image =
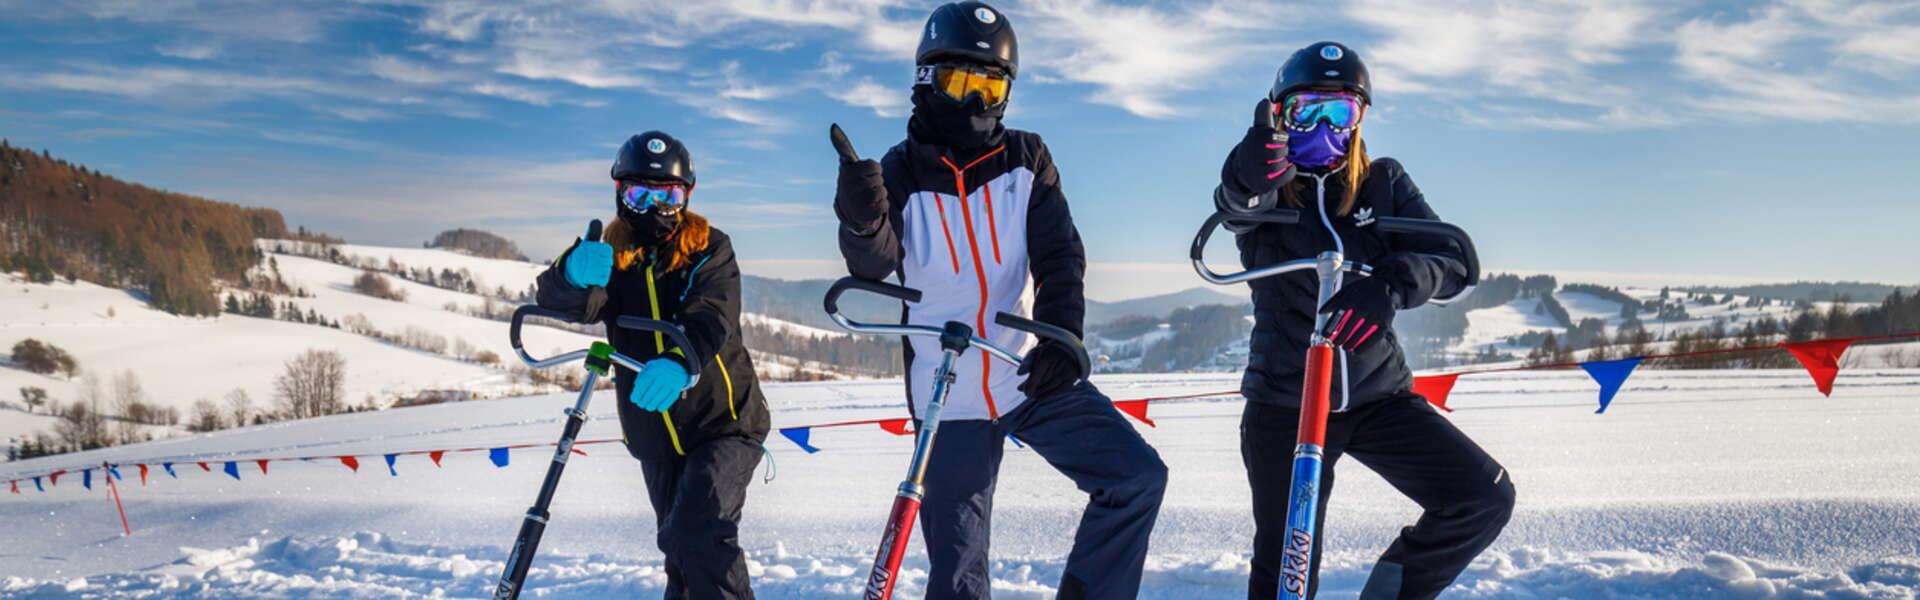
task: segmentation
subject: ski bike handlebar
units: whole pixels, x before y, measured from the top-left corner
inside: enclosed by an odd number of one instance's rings
[[[862,290],[912,303],[918,303],[923,296],[919,290],[893,284],[854,277],[842,277],[831,286],[824,299],[824,308],[830,318],[843,328],[855,333],[881,335],[914,335],[940,337],[947,332],[941,327],[905,324],[895,325],[865,323],[854,320],[840,313],[838,303],[840,296],[848,290]],[[1080,379],[1085,379],[1091,372],[1091,364],[1081,339],[1063,328],[1000,311],[993,320],[996,324],[1060,343],[1067,347],[1077,364]],[[969,342],[997,358],[1011,364],[1020,364],[1023,358],[1019,353],[1001,347],[974,334]]]
[[[590,355],[591,349],[581,349],[542,359],[533,357],[524,349],[521,337],[522,321],[529,315],[569,322],[579,322],[574,315],[534,305],[521,305],[513,314],[510,325],[510,342],[518,357],[530,367],[537,369],[582,359]],[[665,335],[672,346],[690,350],[692,345],[680,327],[669,322],[628,315],[619,317],[615,322],[616,326],[632,330],[659,333]],[[636,373],[644,369],[644,363],[613,351],[606,358]],[[700,375],[700,361],[689,358],[686,362],[689,381],[685,389],[690,389],[698,382]]]
[[[1228,222],[1291,225],[1297,224],[1300,219],[1299,211],[1291,209],[1276,209],[1260,213],[1236,214],[1220,211],[1214,213],[1203,223],[1190,248],[1189,256],[1197,273],[1206,281],[1216,284],[1236,284],[1290,272],[1316,269],[1321,258],[1302,258],[1271,265],[1224,274],[1213,271],[1204,260],[1205,247],[1215,230]],[[1445,238],[1461,248],[1467,272],[1467,282],[1461,291],[1448,298],[1434,298],[1431,302],[1442,305],[1466,296],[1480,281],[1481,271],[1476,249],[1471,237],[1460,227],[1442,221],[1401,217],[1377,217],[1371,226],[1384,233],[1433,236]],[[1341,271],[1366,276],[1371,275],[1372,266],[1342,259],[1339,266]]]

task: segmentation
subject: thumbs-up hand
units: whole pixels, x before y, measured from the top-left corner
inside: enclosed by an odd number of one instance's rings
[[[611,245],[600,241],[600,222],[596,219],[590,225],[587,233],[566,256],[563,274],[568,284],[581,289],[606,286],[614,265],[614,253]]]
[[[1262,99],[1256,106],[1253,122],[1243,138],[1230,154],[1223,168],[1222,184],[1240,196],[1259,196],[1275,190],[1290,179],[1293,173],[1293,166],[1287,159],[1289,137],[1285,130],[1277,128],[1273,105],[1269,99]]]
[[[844,226],[856,232],[870,232],[878,228],[880,221],[888,216],[889,204],[882,168],[879,162],[871,159],[861,159],[849,139],[836,123],[830,127],[830,139],[840,159],[834,210]]]

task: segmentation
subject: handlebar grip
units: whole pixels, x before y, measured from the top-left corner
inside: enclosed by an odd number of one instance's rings
[[[528,316],[536,316],[569,322],[579,322],[576,316],[561,311],[545,308],[531,303],[517,308],[510,319],[510,344],[516,350],[521,350],[523,346],[521,339],[522,322]]]
[[[656,332],[663,334],[670,339],[671,344],[684,351],[690,379],[697,380],[701,373],[701,360],[693,356],[693,347],[681,327],[669,322],[630,315],[618,317],[615,323],[618,327],[632,330]]]
[[[841,294],[850,289],[863,290],[895,298],[910,303],[919,303],[923,294],[918,290],[888,283],[848,276],[835,281],[828,291],[824,299],[824,309],[828,315],[839,314],[837,302]]]
[[[996,315],[995,323],[1002,326],[1027,332],[1043,338],[1065,344],[1071,351],[1079,369],[1080,379],[1085,379],[1091,375],[1091,363],[1081,339],[1077,336],[1061,327],[1003,312]]]
[[[1216,228],[1227,222],[1251,222],[1269,224],[1291,225],[1299,222],[1300,216],[1299,211],[1292,209],[1274,209],[1258,213],[1239,214],[1222,211],[1217,211],[1204,222],[1192,243],[1189,254],[1190,260],[1202,260],[1205,246]]]
[[[1468,286],[1477,285],[1480,280],[1480,266],[1475,247],[1471,238],[1465,230],[1453,224],[1435,220],[1400,217],[1378,217],[1374,226],[1383,232],[1399,234],[1430,235],[1448,238],[1462,248],[1466,261]]]

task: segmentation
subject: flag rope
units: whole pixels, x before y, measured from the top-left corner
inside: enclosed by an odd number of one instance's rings
[[[1588,361],[1435,371],[1416,374],[1416,389],[1423,387],[1422,380],[1432,381],[1484,374],[1583,368],[1602,385],[1599,413],[1603,412],[1634,366],[1649,361],[1778,350],[1793,351],[1811,373],[1823,365],[1827,374],[1815,373],[1815,384],[1824,393],[1830,393],[1832,376],[1837,370],[1838,354],[1825,357],[1832,364],[1818,365],[1810,363],[1795,350],[1805,347],[1837,345],[1843,353],[1846,346],[1864,343],[1920,338],[1920,331],[1893,334],[1783,342],[1767,345],[1642,355],[1606,361]],[[430,455],[437,467],[441,456],[450,453],[488,452],[497,453],[519,449],[555,447],[556,442],[359,453],[334,453],[274,456],[222,456],[184,455],[139,459],[135,462],[105,463],[105,467],[136,466],[144,471],[150,465],[161,465],[168,474],[178,478],[171,467],[175,464],[198,464],[209,472],[208,463],[235,464],[249,462],[260,464],[263,476],[267,462],[310,461],[328,459],[340,461],[357,456],[379,456],[388,457]],[[780,427],[776,430],[793,439],[794,433],[815,429],[875,425],[897,435],[912,434],[901,423],[911,421],[906,418],[881,418]],[[1126,404],[1139,408],[1122,412],[1152,426],[1146,417],[1145,404],[1152,403],[1240,395],[1240,389],[1114,400],[1116,404]],[[59,475],[68,472],[70,467],[42,471],[3,475],[15,490],[22,480],[34,480],[36,489],[45,492],[38,479],[46,478],[56,487]],[[1430,387],[1438,392],[1438,398],[1427,398],[1442,410],[1453,411],[1444,401],[1451,385]],[[624,442],[619,438],[576,440],[574,447]],[[362,443],[370,440],[350,440],[334,444]],[[1610,369],[1596,368],[1596,365],[1618,365]],[[237,478],[237,471],[229,470],[228,474]],[[801,444],[811,452],[819,450]]]

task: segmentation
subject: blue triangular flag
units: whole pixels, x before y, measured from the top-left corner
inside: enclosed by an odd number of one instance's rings
[[[90,469],[83,469],[83,488],[91,490],[92,472],[93,469],[89,468]]]
[[[508,448],[503,447],[489,449],[489,458],[496,467],[506,467],[509,463],[509,455]]]
[[[1609,361],[1581,363],[1581,367],[1593,378],[1600,387],[1598,414],[1604,413],[1630,374],[1644,358],[1642,357],[1629,358]]]
[[[391,476],[397,476],[397,470],[395,469],[395,465],[397,458],[397,454],[386,454],[384,457],[385,462],[389,469]]]
[[[226,461],[222,471],[237,481],[241,479],[237,463],[233,461]]]
[[[169,476],[175,479],[179,478],[174,470],[173,463],[162,463],[163,469]]]
[[[793,428],[783,428],[779,430],[780,433],[808,453],[816,453],[821,450],[813,446],[809,445],[810,433],[810,428],[806,427],[797,427]]]
[[[41,477],[37,476],[32,478],[36,489],[36,491],[44,493],[45,489],[41,482]]]
[[[124,479],[118,470],[116,465],[108,465],[107,470],[111,477],[116,481]]]
[[[1011,434],[1007,434],[1007,438],[1013,442],[1016,447],[1023,449],[1025,448],[1024,444],[1016,437]]]

